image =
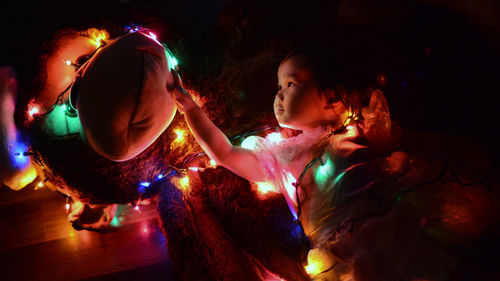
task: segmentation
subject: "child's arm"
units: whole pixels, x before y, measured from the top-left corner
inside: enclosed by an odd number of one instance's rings
[[[188,93],[183,88],[179,77],[175,71],[173,71],[174,81],[174,85],[167,85],[167,90],[176,100],[178,110],[183,114],[188,125],[195,138],[206,153],[212,159],[218,164],[227,168],[236,174],[250,181],[258,182],[264,181],[265,177],[261,166],[256,155],[253,151],[237,146],[233,146],[221,130],[212,122],[201,108],[196,104]]]

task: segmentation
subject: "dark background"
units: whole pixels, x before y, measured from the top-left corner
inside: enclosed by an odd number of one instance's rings
[[[213,51],[213,38],[225,32],[226,44],[232,42],[230,38],[243,37],[239,42],[251,49],[255,41],[265,38],[281,38],[301,41],[322,38],[335,41],[359,53],[359,60],[352,65],[362,68],[367,67],[385,75],[386,83],[380,86],[389,101],[392,117],[407,129],[429,130],[470,137],[485,145],[498,156],[497,142],[498,101],[500,76],[499,65],[500,43],[497,2],[486,0],[474,1],[470,0],[372,1],[359,0],[353,1],[199,1],[81,1],[42,1],[35,3],[23,1],[1,5],[1,26],[3,30],[0,57],[0,65],[10,65],[17,69],[22,93],[31,90],[30,85],[39,69],[39,57],[45,50],[44,44],[56,30],[72,27],[78,28],[82,27],[119,25],[131,22],[143,23],[162,30],[162,40],[168,44],[172,41],[183,39],[201,50]],[[231,26],[221,27],[220,13],[233,19],[226,24],[238,22],[242,14],[244,23],[239,23],[240,30],[234,34]],[[240,12],[226,12],[232,9]]]

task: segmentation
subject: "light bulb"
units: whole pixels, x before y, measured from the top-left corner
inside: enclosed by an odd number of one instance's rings
[[[148,182],[141,182],[140,185],[144,187],[149,187],[150,185],[150,183]]]

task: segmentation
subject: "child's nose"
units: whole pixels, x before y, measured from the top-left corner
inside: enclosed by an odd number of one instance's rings
[[[284,97],[283,93],[281,90],[279,91],[278,92],[276,96],[276,97],[279,101],[283,101]]]

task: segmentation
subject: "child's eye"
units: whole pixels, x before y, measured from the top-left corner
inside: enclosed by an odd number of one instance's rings
[[[288,82],[287,85],[287,87],[290,87],[294,85],[294,83],[292,82]]]
[[[282,88],[282,87],[283,86],[279,85],[277,87],[279,92]]]

